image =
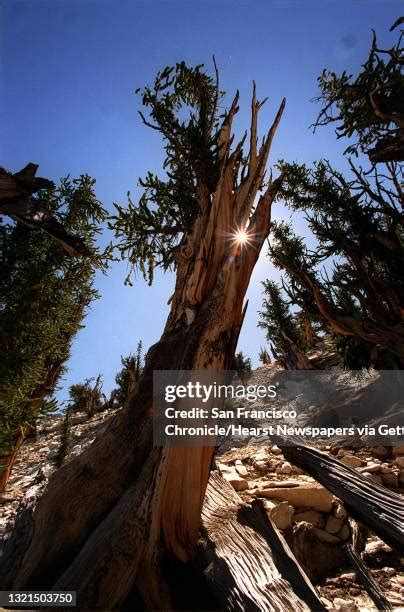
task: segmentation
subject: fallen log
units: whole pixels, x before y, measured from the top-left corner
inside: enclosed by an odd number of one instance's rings
[[[270,522],[260,502],[245,504],[232,488],[217,472],[212,472],[206,492],[202,514],[202,522],[204,537],[203,555],[208,564],[205,574],[209,587],[224,609],[231,611],[247,610],[257,612],[265,611],[304,610],[325,610],[315,590],[280,533]]]
[[[286,446],[279,442],[285,458],[306,472],[344,502],[345,506],[352,517],[363,523],[394,549],[404,551],[404,498],[400,495],[375,482],[370,480],[354,469],[345,465],[334,457],[298,441],[292,446]]]

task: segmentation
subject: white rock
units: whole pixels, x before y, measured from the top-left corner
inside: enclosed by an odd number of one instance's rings
[[[345,572],[340,575],[340,578],[345,580],[349,580],[356,581],[356,576],[355,572]]]
[[[366,544],[365,549],[365,553],[368,555],[377,555],[381,553],[381,552],[386,553],[390,553],[393,551],[390,547],[380,540],[376,540],[370,542]]]
[[[283,462],[280,468],[280,473],[283,474],[291,474],[293,470],[292,465],[288,462]]]
[[[375,462],[372,462],[362,468],[359,469],[360,472],[365,473],[370,473],[370,474],[379,472],[380,470],[380,464]]]
[[[347,517],[347,513],[344,506],[340,503],[339,502],[335,505],[334,510],[334,516],[339,519],[344,519]]]
[[[355,612],[359,609],[353,601],[351,600],[339,598],[335,598],[333,601],[334,607],[341,612]]]
[[[287,501],[296,508],[309,508],[323,512],[329,512],[332,510],[333,496],[328,490],[318,483],[314,482],[303,482],[296,486],[284,488],[270,487],[261,489],[256,493],[261,497],[283,501]]]
[[[346,465],[355,468],[360,467],[364,465],[364,462],[358,457],[354,455],[346,454],[341,458],[341,462]]]
[[[228,472],[223,473],[223,477],[229,482],[236,491],[242,491],[248,489],[248,481],[238,474],[234,468],[234,471]]]
[[[243,477],[249,476],[248,475],[248,471],[246,467],[244,466],[240,460],[237,460],[235,463],[235,468],[239,475]]]
[[[291,527],[294,513],[294,508],[286,501],[276,504],[272,504],[267,502],[263,504],[266,507],[267,513],[269,517],[273,522],[277,528],[283,530],[287,529]]]

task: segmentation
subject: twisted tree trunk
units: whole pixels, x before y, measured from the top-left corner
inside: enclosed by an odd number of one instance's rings
[[[14,439],[10,453],[4,457],[1,458],[0,479],[0,493],[5,492],[8,483],[17,457],[22,444],[24,440],[24,433],[20,430]]]
[[[211,197],[203,184],[199,186],[199,213],[191,233],[184,234],[177,256],[177,280],[170,313],[162,338],[148,353],[143,373],[125,408],[113,418],[107,430],[87,451],[60,469],[53,477],[34,511],[28,508],[19,518],[5,552],[6,585],[15,589],[56,587],[77,590],[79,608],[112,608],[122,604],[135,582],[148,608],[170,607],[169,589],[164,588],[160,570],[163,550],[184,562],[191,557],[197,539],[203,500],[209,476],[213,447],[152,447],[152,416],[153,412],[152,379],[154,370],[225,370],[231,365],[243,317],[243,302],[253,269],[270,229],[271,205],[281,184],[281,177],[264,186],[264,175],[272,140],[283,112],[283,102],[261,148],[257,152],[257,113],[262,104],[256,100],[254,85],[252,108],[250,151],[246,176],[239,179],[241,142],[231,154],[231,123],[238,109],[238,93],[220,129],[218,145],[220,172],[216,187]],[[243,246],[232,241],[234,231],[244,228],[250,243]],[[262,191],[257,203],[256,194]]]

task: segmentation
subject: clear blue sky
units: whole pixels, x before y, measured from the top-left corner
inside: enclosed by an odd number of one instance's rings
[[[272,162],[279,158],[309,162],[324,156],[339,166],[344,143],[335,141],[332,130],[322,129],[313,136],[308,127],[316,117],[317,107],[309,100],[317,93],[316,78],[324,67],[340,72],[344,70],[355,72],[366,57],[371,40],[371,27],[378,31],[381,46],[390,43],[389,27],[401,13],[402,3],[392,1],[222,0],[2,0],[1,165],[15,172],[29,162],[40,164],[40,175],[58,181],[61,176],[88,173],[97,179],[97,197],[111,210],[113,201],[125,203],[127,190],[138,196],[137,179],[150,170],[159,171],[162,157],[159,137],[142,125],[137,113],[140,103],[134,93],[135,88],[151,82],[158,69],[182,60],[190,64],[203,63],[209,67],[214,53],[220,69],[221,85],[231,96],[238,87],[242,98],[236,127],[241,131],[247,128],[252,80],[256,79],[259,95],[270,99],[261,114],[261,128],[267,128],[282,97],[287,96],[287,107],[271,154]],[[66,386],[102,372],[108,392],[120,364],[120,356],[133,351],[139,338],[147,348],[159,338],[168,312],[167,302],[173,287],[173,276],[158,274],[151,289],[139,278],[132,288],[123,286],[126,266],[115,265],[108,276],[96,279],[102,298],[94,304],[74,345],[68,373],[60,397],[66,397]],[[257,264],[249,289],[250,306],[238,346],[257,362],[259,347],[265,345],[264,333],[256,328],[257,312],[261,303],[261,280],[275,273],[264,255]],[[279,204],[272,214],[277,218],[288,214]]]

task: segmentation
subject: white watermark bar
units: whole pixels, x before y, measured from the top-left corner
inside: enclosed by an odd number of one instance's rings
[[[76,591],[0,591],[0,606],[4,607],[21,609],[19,608],[56,607],[76,607]]]
[[[308,441],[321,440],[329,443],[343,439],[355,445],[392,445],[404,443],[404,371],[393,370],[373,371],[343,371],[339,369],[321,370],[274,371],[271,375],[255,374],[248,380],[241,380],[236,372],[200,371],[155,371],[153,384],[154,420],[154,442],[155,446],[172,445],[218,445],[225,439],[242,439],[246,443],[253,441],[263,443],[281,439],[283,444],[294,444],[297,438]]]

